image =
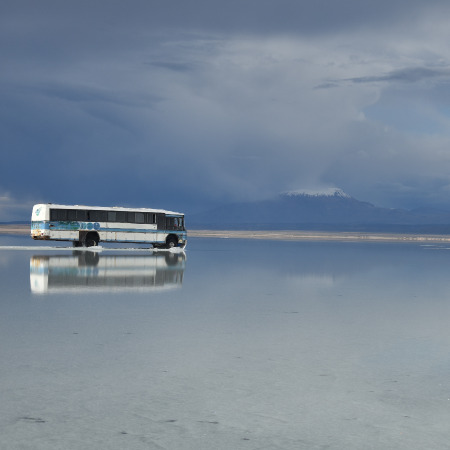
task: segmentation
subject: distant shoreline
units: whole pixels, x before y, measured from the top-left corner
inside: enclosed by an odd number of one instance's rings
[[[352,232],[338,231],[334,232],[324,231],[293,231],[277,230],[263,231],[215,230],[192,230],[188,232],[188,237],[215,238],[252,239],[280,240],[287,241],[298,241],[302,240],[313,241],[360,241],[383,242],[450,242],[450,235],[433,235],[402,233],[364,232]]]
[[[1,234],[14,235],[29,235],[30,233],[30,225],[18,224],[0,224],[0,236]]]
[[[241,239],[275,240],[292,241],[298,241],[302,240],[311,241],[359,241],[382,242],[427,242],[429,243],[450,242],[450,235],[436,235],[401,233],[365,232],[352,232],[338,231],[334,232],[326,231],[297,231],[275,230],[264,231],[260,230],[256,231],[242,230],[200,230],[194,229],[188,231],[188,237],[204,238]],[[17,236],[29,235],[30,231],[30,225],[14,224],[0,224],[0,235],[19,235]]]

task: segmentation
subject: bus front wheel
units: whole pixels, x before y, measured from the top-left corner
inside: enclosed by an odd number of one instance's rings
[[[166,245],[169,249],[177,246],[178,244],[178,239],[174,236],[169,236],[166,241]]]

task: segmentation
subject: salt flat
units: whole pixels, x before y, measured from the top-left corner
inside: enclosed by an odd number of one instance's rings
[[[159,449],[199,450],[316,449],[445,450],[450,440],[450,422],[448,363],[450,304],[448,300],[450,251],[447,244],[321,241],[242,240],[192,237],[185,259],[138,253],[90,252],[29,250],[0,252],[0,380],[0,447],[10,450]],[[28,245],[28,237],[1,236],[0,245]]]
[[[395,242],[450,242],[450,235],[397,233],[357,232],[347,232],[341,231],[333,232],[311,231],[273,230],[268,231],[256,230],[258,231],[244,230],[202,230],[194,229],[188,231],[188,237],[213,238],[255,239],[276,240],[285,240],[289,241],[296,240],[354,241]],[[0,234],[17,235],[29,235],[30,231],[29,225],[0,225]]]

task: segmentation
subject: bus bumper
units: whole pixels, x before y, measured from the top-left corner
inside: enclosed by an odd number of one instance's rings
[[[45,232],[47,231],[44,230],[35,229],[31,230],[31,237],[35,240],[49,240],[50,238],[49,234]]]

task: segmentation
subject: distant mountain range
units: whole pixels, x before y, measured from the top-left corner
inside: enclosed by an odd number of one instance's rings
[[[26,221],[6,221],[0,222],[0,225],[30,225],[30,220]]]
[[[283,193],[275,198],[268,200],[252,202],[227,204],[206,212],[188,217],[188,226],[192,228],[233,229],[287,229],[353,231],[391,231],[431,233],[450,233],[450,212],[429,208],[411,210],[377,207],[370,203],[355,199],[340,189],[335,188],[322,191],[292,191]]]

